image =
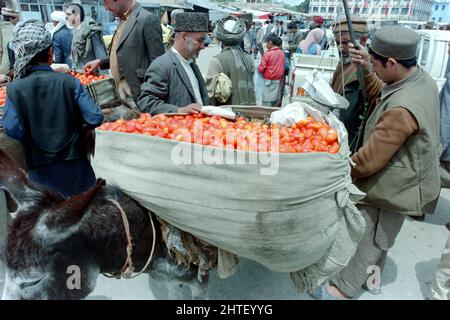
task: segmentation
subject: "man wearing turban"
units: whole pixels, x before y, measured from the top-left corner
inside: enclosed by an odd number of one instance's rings
[[[243,21],[233,16],[229,16],[219,21],[216,26],[215,31],[215,35],[222,45],[222,52],[211,59],[206,77],[206,83],[211,104],[255,105],[256,103],[254,81],[253,82],[254,66],[251,55],[243,51],[240,45],[246,34],[246,27]],[[220,97],[220,90],[216,90],[218,77],[221,73],[225,74],[231,81],[231,95],[228,97]]]

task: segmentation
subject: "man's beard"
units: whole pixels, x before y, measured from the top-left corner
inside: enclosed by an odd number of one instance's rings
[[[349,54],[347,53],[346,53],[339,51],[340,60],[341,60],[343,65],[347,65],[347,64],[351,63],[351,58]]]
[[[186,45],[186,49],[189,54],[191,58],[196,59],[198,58],[199,52],[195,50],[193,42],[191,38],[187,38],[185,45]]]

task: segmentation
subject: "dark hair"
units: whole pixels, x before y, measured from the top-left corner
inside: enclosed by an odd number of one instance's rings
[[[29,64],[32,65],[36,65],[40,63],[43,63],[48,62],[49,56],[49,51],[51,47],[50,45],[49,47],[41,51],[35,55],[32,59]]]
[[[85,17],[85,14],[84,9],[80,4],[76,3],[72,3],[71,6],[77,6],[79,8],[80,12],[80,22],[83,22]],[[72,11],[72,13],[76,13],[74,12]]]
[[[267,37],[266,42],[267,42],[271,41],[273,45],[278,46],[278,47],[282,45],[282,39],[274,34],[269,34]]]
[[[7,16],[3,16],[3,20],[6,22],[8,22],[12,20],[12,19],[16,19],[18,17]]]
[[[410,59],[400,59],[392,58],[395,60],[404,67],[408,69],[409,69],[417,65],[417,59],[418,58],[414,57]],[[386,67],[388,59],[388,58],[381,56],[373,51],[369,46],[369,54],[375,59],[381,62],[384,67]]]
[[[298,29],[298,25],[294,22],[292,22],[288,24],[287,28],[290,29]]]

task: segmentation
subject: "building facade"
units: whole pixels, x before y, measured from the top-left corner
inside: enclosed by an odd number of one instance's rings
[[[433,0],[348,0],[348,5],[350,14],[358,14],[371,21],[377,22],[388,21],[427,21],[431,19],[431,15]],[[337,16],[344,15],[344,10],[343,5],[341,0],[310,0],[309,15],[321,15],[326,19],[335,20]]]
[[[449,24],[450,22],[450,0],[434,0],[433,3],[431,12],[432,14],[432,20],[437,24]]]
[[[20,11],[21,19],[24,21],[34,19],[45,23],[50,22],[50,18],[51,12],[56,10],[63,11],[72,3],[78,3],[82,5],[86,15],[101,23],[111,22],[114,21],[114,16],[104,8],[103,0],[27,0],[8,0],[6,4],[7,6],[15,8]],[[149,11],[159,16],[161,12],[161,5],[154,0],[140,0],[141,5]]]

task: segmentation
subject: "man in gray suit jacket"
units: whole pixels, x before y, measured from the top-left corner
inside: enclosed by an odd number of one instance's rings
[[[110,59],[92,61],[86,64],[85,69],[88,74],[97,68],[106,69],[110,69],[115,81],[117,89],[121,98],[129,102],[136,102],[140,92],[140,87],[144,80],[144,76],[147,69],[153,60],[164,53],[164,49],[162,39],[162,32],[160,22],[158,18],[143,8],[138,3],[133,0],[104,0],[104,7],[120,19],[120,23],[113,37],[109,51]]]
[[[152,62],[145,75],[145,81],[141,87],[141,93],[138,100],[139,109],[143,112],[148,112],[153,115],[161,113],[196,113],[200,112],[202,105],[207,105],[209,100],[206,87],[203,78],[197,65],[191,61],[198,56],[199,52],[204,48],[204,42],[208,28],[208,19],[207,14],[194,12],[178,13],[176,17],[175,34],[175,40],[173,46],[163,55],[157,58]]]

